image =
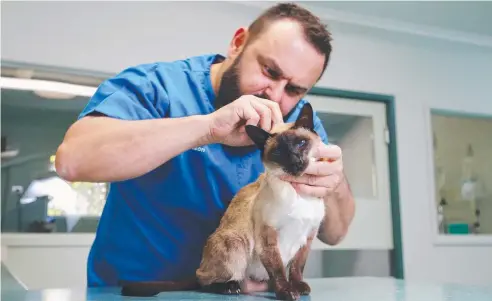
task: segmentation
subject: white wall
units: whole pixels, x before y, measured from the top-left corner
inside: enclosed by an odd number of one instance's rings
[[[433,200],[433,190],[428,184],[431,178],[427,166],[429,153],[424,109],[428,106],[492,114],[490,95],[492,49],[399,34],[332,22],[331,27],[334,34],[334,54],[327,72],[319,86],[395,95],[396,104],[398,156],[405,266],[406,277],[411,280],[486,283],[492,282],[492,246],[435,246],[432,242],[432,225],[429,209]],[[155,2],[146,4],[121,2],[115,3],[56,3],[2,3],[2,59],[26,61],[43,64],[116,72],[129,65],[158,60],[170,60],[203,53],[225,50],[237,26],[247,25],[259,11],[229,3],[193,3],[193,10],[184,10],[185,3]]]

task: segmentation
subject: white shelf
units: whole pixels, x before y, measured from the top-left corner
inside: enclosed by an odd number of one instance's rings
[[[7,151],[1,152],[1,156],[2,160],[4,158],[12,158],[17,156],[19,152],[19,150],[9,150]]]

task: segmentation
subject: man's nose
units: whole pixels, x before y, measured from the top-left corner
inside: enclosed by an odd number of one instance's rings
[[[285,83],[282,81],[279,81],[272,83],[266,91],[265,91],[269,99],[278,103],[279,103],[282,97],[285,90],[286,83]]]

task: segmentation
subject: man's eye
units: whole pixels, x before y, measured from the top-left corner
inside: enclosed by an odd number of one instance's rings
[[[297,90],[298,89],[289,85],[288,84],[285,88],[288,93],[291,94],[296,94],[300,92]]]
[[[275,70],[270,68],[267,66],[263,67],[265,68],[265,70],[269,75],[270,76],[273,78],[277,78],[279,74]]]

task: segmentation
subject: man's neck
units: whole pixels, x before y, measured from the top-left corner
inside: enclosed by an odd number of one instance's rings
[[[210,72],[211,79],[212,85],[215,95],[219,94],[218,93],[219,88],[223,72],[224,72],[223,67],[223,61],[219,61],[217,62],[212,64]]]

